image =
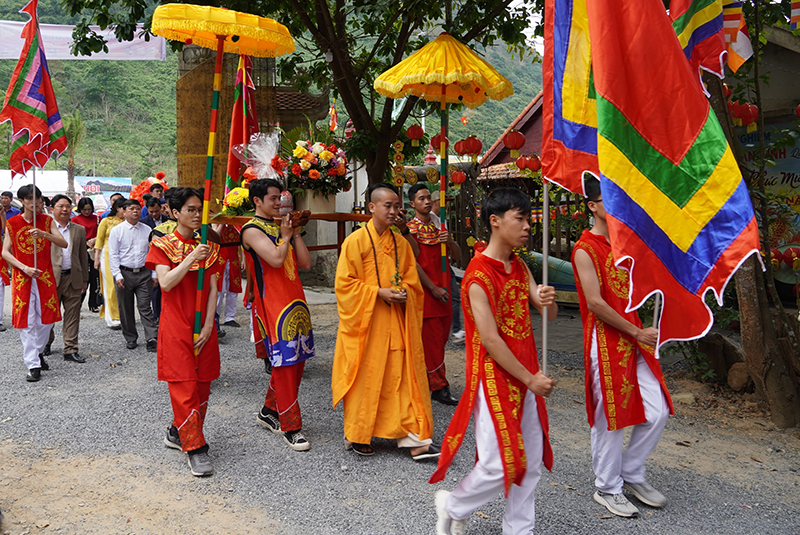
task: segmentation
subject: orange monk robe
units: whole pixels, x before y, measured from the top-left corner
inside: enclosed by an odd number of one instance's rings
[[[422,440],[431,439],[433,424],[430,396],[421,337],[423,289],[418,276],[414,255],[410,246],[400,234],[388,228],[379,236],[371,220],[367,225],[353,232],[342,244],[335,281],[339,322],[332,376],[333,406],[344,400],[344,428],[346,440],[367,445],[373,437],[397,439],[414,432]],[[408,296],[407,303],[389,305],[377,296],[379,288],[390,288],[398,270]]]

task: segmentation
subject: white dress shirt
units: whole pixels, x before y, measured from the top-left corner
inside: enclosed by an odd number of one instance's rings
[[[151,231],[150,227],[140,222],[135,225],[131,225],[126,220],[111,229],[108,240],[110,268],[115,281],[122,280],[120,266],[131,268],[144,268],[145,260],[149,250],[149,243],[148,239]]]
[[[68,244],[67,248],[63,250],[61,270],[64,271],[71,269],[71,249],[70,228],[71,222],[67,222],[66,226],[63,226],[54,220],[59,231]]]

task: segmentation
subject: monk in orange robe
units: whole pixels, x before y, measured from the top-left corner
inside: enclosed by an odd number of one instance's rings
[[[377,437],[397,440],[398,447],[408,447],[414,460],[438,458],[440,451],[431,441],[433,422],[424,353],[421,337],[423,293],[412,248],[400,233],[406,230],[405,219],[401,217],[397,190],[389,184],[379,183],[369,188],[369,208],[373,217],[365,226],[355,231],[343,242],[336,274],[335,283],[339,321],[332,377],[333,406],[343,401],[345,447],[365,456],[372,455],[371,438]]]

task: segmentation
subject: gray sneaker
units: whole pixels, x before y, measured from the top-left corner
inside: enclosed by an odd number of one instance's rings
[[[182,450],[179,433],[175,426],[170,426],[167,430],[163,441],[166,447],[180,451]]]
[[[204,477],[214,475],[214,469],[209,455],[205,452],[188,454],[188,461],[192,475],[199,477]]]
[[[622,493],[616,494],[612,494],[604,493],[598,490],[594,494],[594,500],[599,504],[607,508],[612,513],[618,516],[625,517],[634,517],[638,516],[639,512],[637,508],[627,500],[627,499]]]
[[[645,504],[655,508],[663,508],[667,503],[666,497],[646,482],[636,484],[624,482],[623,489],[634,495],[638,500]]]
[[[446,503],[449,496],[450,492],[443,490],[438,490],[435,494],[435,507],[437,515],[436,531],[436,535],[463,535],[466,530],[467,520],[456,520],[449,517],[446,508]]]

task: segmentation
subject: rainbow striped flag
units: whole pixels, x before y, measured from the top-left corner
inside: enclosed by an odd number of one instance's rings
[[[719,77],[724,77],[724,70],[726,51],[726,42],[723,27],[723,9],[722,0],[672,0],[669,13],[673,28],[683,49],[686,58],[695,69],[703,69],[713,73]]]
[[[734,43],[738,40],[739,25],[743,17],[742,12],[742,6],[743,2],[738,0],[725,0],[723,4],[723,21],[726,43]]]
[[[248,143],[252,134],[259,131],[259,125],[256,112],[255,97],[255,88],[252,78],[252,60],[250,56],[240,55],[237,71],[234,94],[234,104],[232,114],[229,147],[225,186],[225,194],[239,185],[241,162],[234,152],[234,147]]]
[[[545,10],[545,53],[543,65],[544,92],[543,97],[543,128],[541,161],[544,175],[552,182],[574,192],[583,192],[582,172],[589,172],[598,177],[596,96],[592,74],[592,61],[586,5],[586,0],[547,0]]]
[[[746,257],[759,251],[758,231],[749,194],[723,132],[703,92],[695,70],[688,63],[661,0],[638,0],[632,3],[607,0],[547,0],[553,24],[545,23],[545,50],[557,60],[560,49],[578,57],[591,57],[589,71],[593,80],[597,130],[597,163],[615,263],[630,272],[629,308],[639,308],[656,291],[664,296],[659,330],[659,345],[669,340],[686,340],[700,337],[709,330],[714,320],[703,299],[709,289],[719,300],[730,277]],[[559,41],[572,35],[556,30],[578,15],[587,21],[569,23],[569,28],[588,26],[592,38],[579,43]],[[566,183],[581,180],[586,166],[581,165],[571,169],[553,168],[573,176]],[[545,152],[554,147],[543,147],[542,161],[556,161]],[[545,93],[559,89],[546,86]]]
[[[792,1],[791,5],[790,20],[790,30],[797,30],[800,26],[800,1]]]
[[[66,150],[67,142],[51,81],[44,49],[39,29],[37,10],[39,0],[32,0],[19,12],[28,14],[30,19],[23,29],[21,36],[25,41],[20,58],[12,75],[0,116],[0,123],[8,121],[12,122],[12,144],[9,164],[13,175],[25,175],[33,165],[43,167],[53,155],[57,156]]]

